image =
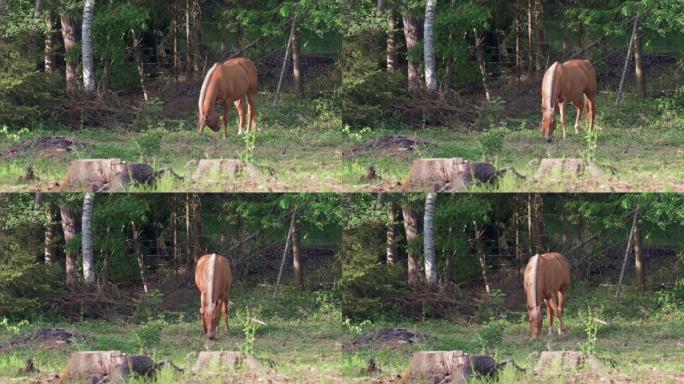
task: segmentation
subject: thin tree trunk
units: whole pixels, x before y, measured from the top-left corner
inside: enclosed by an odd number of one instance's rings
[[[191,224],[191,219],[190,194],[186,193],[185,196],[185,221],[186,243],[186,250],[185,261],[186,265],[191,265],[191,261],[193,260],[192,253],[192,245]]]
[[[534,226],[534,244],[537,252],[543,252],[543,236],[544,232],[543,209],[543,200],[541,194],[535,193],[533,196],[533,208],[534,216],[533,214]]]
[[[82,49],[83,75],[84,87],[87,92],[95,92],[96,89],[95,74],[93,55],[92,24],[94,14],[95,0],[85,0],[83,12],[82,29]],[[88,283],[87,278],[86,281]]]
[[[47,265],[51,264],[56,261],[57,254],[56,253],[55,235],[56,211],[56,207],[54,203],[50,201],[47,205],[47,221],[45,227],[44,250],[44,263]]]
[[[303,266],[301,260],[300,230],[301,224],[298,218],[296,218],[292,230],[292,243],[293,265],[293,275],[294,285],[297,289],[301,289],[303,286]]]
[[[535,0],[535,5],[534,9],[535,13],[535,35],[536,50],[535,54],[536,60],[536,72],[539,74],[543,73],[545,65],[544,46],[543,19],[543,10],[541,0]]]
[[[141,281],[143,285],[143,289],[145,294],[149,294],[149,289],[147,280],[145,274],[145,268],[143,251],[141,242],[140,237],[141,231],[138,225],[133,221],[131,223],[132,233],[132,237],[134,252],[135,253],[139,268]]]
[[[179,247],[178,238],[178,222],[177,205],[176,194],[170,194],[171,200],[171,219],[172,243],[173,251],[172,251],[174,263],[176,270],[181,263],[180,263],[178,255],[178,245]]]
[[[179,73],[179,63],[178,40],[178,0],[173,0],[171,6],[171,24],[170,28],[172,43],[173,68],[176,81],[178,81]]]
[[[424,248],[425,268],[426,282],[431,286],[437,283],[437,273],[434,244],[434,218],[437,194],[433,193],[427,193],[425,202],[424,223]]]
[[[186,73],[186,80],[192,79],[193,75],[192,50],[191,25],[191,0],[185,0],[185,21],[186,57],[185,69]]]
[[[404,35],[406,43],[408,66],[407,74],[409,91],[414,91],[420,89],[420,64],[415,57],[411,57],[411,51],[419,41],[419,25],[417,20],[414,16],[407,15],[402,16]]]
[[[131,30],[131,34],[133,43],[133,52],[138,72],[141,88],[143,92],[145,103],[149,103],[149,96],[148,91],[146,86],[144,64],[144,60],[141,48],[140,49],[141,40],[137,33],[133,30]]]
[[[635,77],[637,94],[639,97],[643,97],[645,93],[644,77],[641,58],[642,48],[641,38],[642,30],[638,16],[635,21],[636,27],[636,31],[634,37],[634,49],[635,71]]]
[[[285,55],[281,69],[281,71],[273,103],[273,107],[277,105],[278,98],[284,77],[285,72],[291,48],[295,33],[296,27],[296,21],[297,17],[295,16],[292,22],[291,29],[287,44]]]
[[[527,66],[528,72],[528,76],[532,76],[534,72],[534,60],[533,37],[533,5],[532,0],[528,0],[527,15],[527,26],[528,48],[528,61]]]
[[[626,55],[622,74],[615,100],[615,105],[619,105],[620,98],[622,91],[629,64],[632,54],[633,47],[638,25],[638,15],[635,19],[632,33],[629,42],[627,55]]]
[[[67,92],[75,92],[78,88],[78,60],[72,53],[76,46],[78,41],[77,25],[73,18],[65,14],[61,16],[60,21],[61,19],[62,34],[65,52],[66,69],[65,70],[65,84]]]
[[[488,276],[488,270],[487,266],[486,257],[481,239],[483,230],[482,230],[477,222],[473,221],[474,228],[475,232],[475,245],[482,272],[483,281],[485,285],[485,290],[488,297],[491,293],[491,288]]]
[[[193,77],[195,73],[196,74],[201,73],[202,69],[201,60],[202,62],[202,41],[203,37],[202,32],[201,7],[198,0],[193,0],[192,9],[192,24],[194,25],[193,32],[192,44],[193,60]]]
[[[534,246],[533,241],[533,216],[532,199],[532,195],[528,193],[527,200],[527,223],[528,245],[528,257],[531,257],[533,254],[533,250]]]
[[[632,225],[630,229],[627,246],[626,248],[620,275],[615,295],[616,299],[618,297],[621,289],[621,285],[623,280],[624,274],[629,256],[632,247],[632,243],[634,238],[635,228],[637,223],[638,217],[638,208],[634,214]]]
[[[78,235],[78,215],[74,210],[68,207],[63,207],[60,209],[62,226],[65,244],[65,279],[66,285],[72,287],[78,282],[78,273],[77,256],[74,251],[70,249],[74,245],[68,246],[73,239]]]
[[[520,39],[520,21],[519,12],[516,6],[515,13],[514,24],[515,46],[515,64],[516,74],[519,79],[521,72],[521,62]]]
[[[83,270],[84,280],[86,285],[92,285],[96,282],[92,238],[92,220],[95,195],[94,193],[86,193],[84,196],[82,218],[82,244]]]
[[[489,88],[487,84],[487,76],[486,65],[483,51],[482,46],[482,39],[478,32],[477,28],[473,29],[475,40],[476,53],[481,75],[482,79],[482,82],[485,93],[486,100],[488,103],[491,102],[491,98]]]
[[[396,19],[396,13],[393,7],[389,7],[387,10],[387,17],[389,26],[389,30],[387,31],[386,50],[386,67],[388,72],[391,72],[397,69],[398,65],[397,60],[397,53],[396,28],[397,24]]]
[[[295,26],[295,31],[292,37],[292,50],[293,72],[293,84],[295,95],[300,98],[303,96],[303,83],[300,56],[301,58],[300,45],[300,38],[301,32],[297,26]],[[296,21],[292,22],[296,25]]]
[[[43,0],[35,0],[35,5],[34,9],[33,22],[34,23],[29,33],[29,39],[31,46],[31,59],[33,60],[35,56],[39,54],[39,32],[36,23],[41,17],[43,10]]]
[[[517,195],[515,195],[513,203],[514,204],[513,211],[513,222],[515,237],[515,253],[516,267],[520,269],[523,265],[521,244],[520,241],[520,208]]]
[[[437,90],[437,78],[434,47],[435,43],[434,26],[435,17],[437,2],[436,0],[427,0],[426,6],[424,28],[424,50],[425,70],[426,86],[429,91],[434,92]],[[436,272],[435,274],[435,280],[436,278]]]
[[[291,241],[292,236],[296,218],[296,208],[292,213],[291,220],[286,240],[286,243],[284,248],[276,284],[274,290],[273,297],[274,299],[277,295],[278,290],[284,269],[285,263],[287,259],[289,253]]]
[[[637,282],[637,286],[639,290],[643,290],[645,286],[644,279],[644,274],[642,260],[641,235],[641,220],[637,217],[634,228],[634,243],[635,265],[635,271]],[[638,216],[638,212],[636,215]]]
[[[192,234],[192,252],[195,265],[204,250],[201,246],[201,238],[203,229],[202,226],[201,201],[199,194],[193,194],[191,207],[192,211],[192,225],[193,227],[191,232]]]
[[[387,264],[393,264],[398,261],[397,248],[396,244],[397,230],[397,218],[399,209],[397,204],[394,202],[390,202],[388,206],[388,219],[386,237],[386,260]]]
[[[54,71],[56,63],[55,64],[54,41],[54,31],[55,27],[54,22],[55,15],[53,10],[49,10],[45,12],[46,30],[45,34],[44,61],[44,69],[46,73],[50,73]]]
[[[412,209],[408,207],[403,207],[402,211],[406,242],[409,244],[418,236],[418,220],[416,212]],[[419,255],[416,254],[415,250],[411,249],[411,247],[407,247],[407,258],[408,282],[409,286],[414,287],[419,283],[420,279]]]

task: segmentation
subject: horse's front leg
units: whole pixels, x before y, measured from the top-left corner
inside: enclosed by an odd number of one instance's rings
[[[229,111],[229,105],[226,103],[224,103],[224,113],[223,118],[224,132],[223,137],[225,141],[227,138],[228,119]]]
[[[553,322],[555,310],[552,306],[550,302],[553,299],[544,299],[546,306],[547,310],[548,322],[549,332],[549,336],[553,336]]]
[[[563,140],[567,140],[566,125],[566,107],[567,105],[565,101],[561,102],[559,102],[560,120],[560,122],[562,130],[562,136]]]

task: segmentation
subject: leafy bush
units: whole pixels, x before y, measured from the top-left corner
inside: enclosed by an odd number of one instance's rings
[[[491,129],[479,135],[476,141],[478,149],[482,158],[482,161],[486,161],[493,156],[501,151],[503,147],[504,140],[509,133],[510,133],[508,129],[504,127]]]
[[[137,327],[134,334],[134,339],[142,354],[146,350],[155,346],[158,345],[161,340],[161,333],[168,324],[164,319],[154,319],[146,322]]]
[[[142,159],[143,159],[152,154],[157,153],[160,151],[162,139],[167,133],[165,129],[161,128],[157,128],[138,134],[135,138],[136,146]]]
[[[486,353],[486,350],[494,347],[502,342],[504,332],[509,323],[505,320],[501,319],[490,321],[480,327],[475,334],[475,340],[479,345],[483,353]]]

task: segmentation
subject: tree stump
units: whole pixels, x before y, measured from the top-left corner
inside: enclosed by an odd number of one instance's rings
[[[197,181],[209,179],[212,177],[218,177],[220,182],[225,179],[230,179],[234,180],[243,178],[248,179],[255,179],[261,177],[261,173],[255,165],[238,160],[232,159],[223,159],[219,160],[215,159],[201,159],[199,162],[196,170],[192,177],[192,181],[198,182]]]
[[[144,183],[151,183],[154,178],[154,171],[151,166],[143,163],[128,163],[119,159],[94,159],[90,160],[80,160],[72,161],[61,188],[64,191],[86,191],[90,192],[109,191],[117,192],[125,190],[126,187],[135,182]]]
[[[543,371],[548,370],[554,372],[559,369],[567,371],[589,370],[596,371],[602,370],[605,366],[595,356],[587,354],[583,352],[573,351],[543,351],[533,371],[537,373],[543,373]]]
[[[468,355],[461,351],[428,351],[414,353],[412,361],[409,367],[403,376],[402,383],[423,382],[426,378],[428,383],[438,383],[443,381],[448,378],[450,383],[466,383],[472,375],[493,375],[496,371],[496,362],[491,357],[483,355]]]
[[[210,372],[215,369],[225,370],[226,369],[234,371],[242,367],[251,371],[262,368],[257,360],[252,356],[244,356],[241,352],[229,351],[204,351],[200,352],[196,362],[192,369],[192,373]]]
[[[452,191],[456,192],[465,190],[470,186],[477,183],[492,183],[496,181],[497,175],[497,170],[491,165],[487,163],[477,162],[470,162],[461,158],[435,158],[433,159],[419,159],[415,161],[408,175],[404,181],[404,191],[426,191],[430,192],[445,191]]]
[[[534,176],[534,180],[551,179],[563,180],[567,178],[578,179],[578,178],[587,177],[602,180],[606,179],[606,175],[600,167],[593,162],[575,158],[556,159],[554,158],[547,158],[542,160],[540,165]]]
[[[149,357],[142,355],[128,355],[124,354],[119,351],[91,351],[87,352],[78,352],[71,355],[69,363],[61,377],[60,383],[98,383],[104,380],[113,383],[124,383],[128,377],[134,374],[149,376],[154,372],[155,367],[154,363]]]

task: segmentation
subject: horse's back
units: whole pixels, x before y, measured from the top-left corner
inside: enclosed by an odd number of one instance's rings
[[[230,262],[223,256],[216,254],[216,263],[214,267],[214,279],[220,279],[220,293],[227,292],[232,284],[232,276]],[[209,276],[209,264],[212,258],[212,255],[204,255],[198,260],[195,275],[195,281],[197,286],[201,291],[205,290],[207,285]]]
[[[540,255],[541,258],[539,267],[543,277],[549,284],[558,286],[558,287],[570,285],[570,265],[567,259],[560,253],[553,252],[551,253],[547,253]]]
[[[582,59],[574,59],[563,63],[563,66],[566,71],[575,72],[577,76],[580,72],[585,81],[584,92],[587,93],[595,94],[597,90],[597,75],[595,70],[593,66],[590,61]]]
[[[237,57],[229,60],[224,63],[227,67],[238,68],[241,70],[247,80],[248,84],[248,88],[255,91],[257,83],[257,69],[255,64],[250,60],[246,58],[242,57]]]

